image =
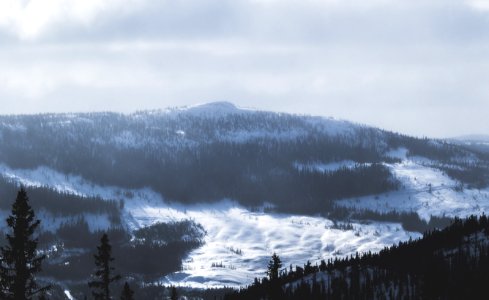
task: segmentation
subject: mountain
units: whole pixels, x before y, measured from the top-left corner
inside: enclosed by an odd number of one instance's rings
[[[75,296],[77,289],[72,283],[82,284],[90,272],[91,255],[101,231],[111,231],[119,269],[148,285],[161,283],[198,287],[241,286],[249,283],[256,274],[265,272],[264,263],[274,250],[278,252],[287,264],[300,264],[307,260],[314,262],[368,251],[377,252],[389,245],[421,236],[421,232],[448,224],[451,218],[479,214],[489,209],[489,154],[451,141],[417,138],[332,118],[287,114],[240,108],[230,103],[219,102],[194,106],[123,114],[107,112],[0,116],[0,216],[5,217],[19,184],[25,185],[41,222],[43,251],[51,253],[44,276],[69,287]],[[141,239],[134,238],[148,231],[155,235]],[[159,264],[150,263],[158,257]]]
[[[489,135],[467,135],[463,136],[459,136],[451,139],[454,140],[464,141],[481,142],[489,142]]]
[[[489,136],[487,135],[469,135],[465,136],[460,136],[455,138],[449,139],[454,143],[459,144],[472,149],[476,151],[487,153],[489,153]]]
[[[428,159],[428,163],[445,172],[451,177],[475,187],[484,187],[489,181],[487,174],[478,177],[481,168],[487,168],[488,157],[477,152],[441,141],[413,138],[347,122],[324,118],[292,115],[239,109],[229,103],[212,103],[195,107],[141,112],[128,115],[109,113],[9,116],[0,117],[0,161],[11,169],[33,169],[44,167],[66,174],[78,175],[96,184],[138,189],[148,187],[171,201],[191,203],[229,198],[249,206],[269,202],[284,211],[305,213],[330,211],[333,200],[375,194],[399,188],[399,184],[385,165],[400,161],[395,151],[401,149],[409,157],[422,157]]]

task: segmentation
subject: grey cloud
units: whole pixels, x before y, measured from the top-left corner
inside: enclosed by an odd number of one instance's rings
[[[9,30],[0,31],[0,113],[113,110],[123,111],[181,105],[217,100],[229,100],[239,105],[292,112],[334,116],[416,135],[446,136],[489,132],[489,122],[483,122],[489,103],[489,12],[472,8],[462,1],[391,1],[373,0],[360,2],[349,0],[335,2],[309,0],[299,1],[216,1],[142,1],[133,9],[116,7],[98,12],[91,22],[85,23],[63,19],[53,20],[38,36],[27,40]]]
[[[243,38],[260,41],[326,43],[405,43],[433,41],[446,42],[456,41],[473,42],[482,39],[487,41],[487,27],[489,23],[486,13],[474,10],[461,1],[448,0],[442,1],[391,1],[369,6],[343,5],[326,5],[319,1],[277,1],[267,5],[260,4],[259,1],[246,1],[242,0],[228,1],[206,0],[208,1],[144,1],[131,12],[117,10],[100,13],[92,23],[87,25],[74,22],[66,22],[62,24],[51,24],[41,36],[41,40],[80,41],[134,39],[204,39]]]

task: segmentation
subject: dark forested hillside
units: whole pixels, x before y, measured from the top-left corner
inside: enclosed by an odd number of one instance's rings
[[[348,258],[322,261],[320,265],[312,265],[308,262],[302,267],[282,268],[279,279],[257,278],[253,284],[246,288],[229,294],[226,299],[393,299],[486,299],[489,292],[488,282],[489,278],[489,222],[487,216],[477,217],[473,216],[463,220],[457,219],[446,229],[427,232],[422,239],[403,242],[383,250],[379,254],[366,253]]]
[[[449,176],[477,187],[487,186],[489,178],[477,175],[488,169],[487,159],[483,154],[458,146],[439,141],[413,138],[337,120],[239,109],[228,103],[214,103],[188,109],[140,112],[128,115],[108,113],[70,114],[51,114],[24,116],[0,116],[0,162],[12,168],[33,168],[45,166],[66,174],[75,174],[97,184],[134,188],[150,187],[168,199],[183,202],[214,201],[229,197],[249,206],[257,205],[266,201],[275,204],[279,210],[297,212],[330,211],[334,199],[380,193],[398,188],[399,184],[383,163],[392,163],[397,159],[388,155],[389,151],[404,147],[410,156],[421,156],[432,160],[435,167],[442,168]],[[357,163],[356,167],[321,172],[297,168],[296,164],[332,163],[345,160]]]
[[[135,278],[157,279],[181,268],[182,259],[192,250],[202,245],[205,232],[199,224],[189,220],[164,224],[158,224],[132,232],[137,239],[133,241],[129,232],[120,227],[115,227],[104,231],[111,239],[115,260],[114,264],[119,271],[125,274],[129,274]],[[58,280],[75,280],[82,281],[88,279],[92,270],[92,263],[93,256],[92,249],[97,243],[103,232],[98,231],[90,232],[88,225],[83,218],[76,221],[63,224],[55,233],[45,233],[40,236],[40,247],[49,254],[41,275]]]
[[[199,285],[223,283],[247,284],[276,240],[291,261],[309,251],[311,258],[326,254],[341,258],[317,266],[307,263],[302,267],[282,269],[279,281],[281,288],[280,299],[303,299],[327,296],[344,299],[390,295],[392,299],[402,294],[409,298],[438,296],[437,284],[447,284],[466,279],[450,275],[442,276],[443,283],[437,282],[431,270],[453,274],[452,269],[486,276],[480,269],[488,255],[485,244],[485,219],[475,221],[480,234],[445,245],[457,231],[449,233],[429,232],[424,240],[401,244],[380,253],[343,259],[343,255],[361,248],[378,250],[375,245],[405,240],[417,232],[443,227],[455,216],[482,211],[489,196],[484,189],[489,185],[489,156],[472,148],[437,140],[411,137],[334,119],[239,109],[228,103],[215,103],[191,108],[139,112],[131,114],[100,113],[0,116],[0,213],[5,215],[18,188],[23,185],[32,199],[31,204],[41,220],[38,249],[47,255],[41,277],[69,287],[76,299],[88,293],[85,282],[92,272],[93,250],[103,232],[108,232],[112,244],[116,269],[129,276],[138,292],[150,299],[169,296],[170,289],[159,289],[167,274],[174,273],[173,281]],[[258,279],[251,287],[228,297],[259,299],[269,294],[270,281]],[[334,242],[335,236],[346,237],[354,242],[344,250]],[[211,249],[209,256],[199,260],[199,248],[205,243]],[[438,238],[449,255],[425,241]],[[470,221],[456,221],[452,228],[468,228]],[[421,257],[411,264],[404,258],[412,252]],[[472,239],[476,239],[476,255],[470,255]],[[261,234],[264,225],[272,229]],[[297,239],[298,247],[289,249]],[[221,296],[226,289],[215,292]]]
[[[32,205],[36,211],[45,211],[50,213],[55,217],[76,217],[83,213],[100,214],[105,214],[110,216],[115,225],[120,224],[120,204],[114,200],[103,200],[97,197],[80,196],[71,193],[63,192],[46,187],[40,187],[30,186],[25,188],[33,200]],[[2,177],[0,177],[0,203],[0,209],[5,210],[9,210],[11,203],[6,199],[11,199],[18,189],[18,184]]]

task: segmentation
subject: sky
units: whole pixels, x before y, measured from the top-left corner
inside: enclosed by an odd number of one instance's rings
[[[0,114],[26,114],[46,112],[118,111],[127,113],[139,110],[190,105],[215,101],[229,101],[239,106],[292,113],[331,116],[417,136],[448,137],[470,134],[489,134],[489,0],[189,0],[0,0]]]

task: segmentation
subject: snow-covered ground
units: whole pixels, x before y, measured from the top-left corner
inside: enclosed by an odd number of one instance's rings
[[[321,217],[301,216],[285,214],[271,214],[260,212],[252,212],[228,199],[212,204],[202,204],[186,205],[165,202],[161,195],[149,189],[129,190],[117,187],[100,186],[89,182],[79,176],[63,174],[44,167],[33,170],[17,170],[0,164],[0,174],[25,185],[46,186],[80,195],[98,196],[104,199],[124,200],[124,218],[128,228],[133,230],[159,222],[176,221],[186,219],[192,219],[203,226],[207,233],[204,246],[191,252],[183,265],[183,270],[160,280],[165,283],[197,287],[236,286],[250,283],[257,276],[264,276],[267,262],[273,252],[278,252],[284,263],[284,267],[303,263],[309,259],[313,264],[322,259],[353,254],[357,251],[376,251],[395,243],[420,236],[420,233],[405,232],[400,224],[388,223],[353,224],[353,230],[341,230],[333,228],[330,220]],[[405,158],[401,150],[392,155],[400,156],[404,159],[402,163],[388,165],[404,185],[404,189],[375,197],[367,197],[339,201],[342,205],[387,211],[394,210],[415,211],[425,218],[434,215],[464,216],[473,213],[480,213],[489,208],[489,191],[467,190],[459,193],[453,189],[458,184],[438,170],[424,166],[421,162]],[[94,223],[104,226],[102,221],[93,220]],[[44,217],[43,222],[50,222],[49,217]]]
[[[430,216],[453,216],[464,217],[473,214],[479,215],[485,212],[489,211],[489,189],[482,190],[465,188],[460,190],[460,184],[450,178],[440,170],[427,166],[423,162],[416,159],[405,159],[401,163],[391,164],[387,165],[395,176],[400,180],[403,186],[399,191],[387,193],[382,195],[362,197],[338,201],[338,204],[349,207],[374,210],[381,212],[395,211],[417,212],[420,217],[429,220]]]
[[[259,212],[251,212],[230,201],[222,201],[215,204],[206,204],[186,206],[162,204],[158,206],[146,205],[141,202],[128,202],[126,206],[140,227],[160,221],[164,222],[185,219],[193,219],[204,227],[207,233],[204,246],[191,252],[183,266],[183,270],[163,279],[165,283],[197,287],[228,286],[237,286],[251,282],[255,276],[265,276],[265,268],[272,253],[278,253],[286,266],[290,264],[302,264],[308,260],[314,264],[322,259],[353,254],[357,251],[377,251],[395,243],[420,236],[420,234],[407,232],[398,224],[381,223],[373,224],[353,224],[353,230],[344,231],[332,228],[333,222],[324,218],[283,214],[270,214]]]
[[[350,160],[343,160],[341,161],[326,163],[317,162],[315,163],[309,163],[293,162],[293,167],[300,171],[319,172],[324,173],[329,172],[333,172],[344,168],[348,169],[352,169],[359,166],[368,166],[372,164],[366,163],[361,164]]]

